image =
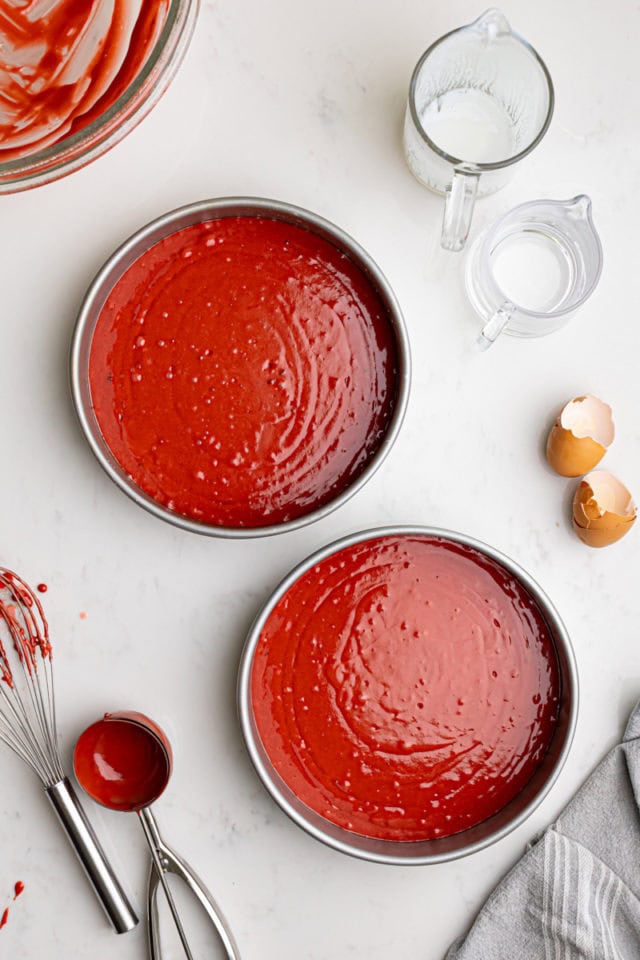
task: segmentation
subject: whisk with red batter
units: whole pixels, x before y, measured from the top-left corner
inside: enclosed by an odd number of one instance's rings
[[[52,650],[47,621],[40,601],[25,581],[11,571],[0,566],[0,739],[35,772],[110,920],[118,933],[126,932],[136,925],[137,919],[108,861],[64,772],[59,755],[52,667]]]

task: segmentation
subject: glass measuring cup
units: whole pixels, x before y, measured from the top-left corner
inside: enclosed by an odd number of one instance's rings
[[[469,250],[465,270],[465,282],[468,298],[484,324],[477,344],[483,349],[488,348],[502,332],[521,337],[534,337],[548,334],[562,327],[593,292],[599,280],[602,267],[602,247],[591,216],[591,200],[585,195],[579,195],[567,201],[539,200],[518,205],[483,232]]]
[[[441,242],[445,249],[460,251],[466,242],[476,197],[498,191],[510,178],[514,166],[540,142],[550,124],[554,103],[554,92],[550,75],[540,56],[525,40],[513,32],[503,13],[492,7],[470,24],[450,32],[431,45],[417,63],[411,79],[404,128],[404,149],[409,168],[421,183],[446,197]]]
[[[205,911],[215,929],[228,960],[239,960],[238,950],[227,924],[211,894],[189,865],[162,840],[151,806],[165,790],[171,775],[173,763],[171,746],[164,732],[145,715],[135,712],[109,713],[85,730],[78,739],[74,752],[74,768],[78,781],[91,798],[110,809],[137,813],[152,856],[148,890],[149,947],[151,960],[161,960],[160,921],[157,900],[158,888],[162,886],[187,960],[193,960],[193,954],[167,879],[168,873],[180,877]]]

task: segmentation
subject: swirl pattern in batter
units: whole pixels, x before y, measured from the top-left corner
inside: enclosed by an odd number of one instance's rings
[[[163,239],[142,255],[116,283],[99,317],[91,346],[90,382],[93,405],[103,435],[114,456],[141,489],[170,510],[202,522],[231,527],[259,527],[302,517],[337,496],[362,472],[382,442],[397,400],[398,363],[393,329],[381,299],[368,278],[352,260],[327,241],[301,227],[265,217],[243,216],[212,220],[183,229]]]
[[[350,831],[373,838],[403,841],[426,840],[458,833],[496,814],[527,784],[546,753],[554,731],[559,708],[560,683],[554,642],[536,602],[513,575],[479,551],[446,539],[412,535],[379,537],[346,547],[303,574],[286,592],[268,617],[257,645],[252,668],[252,705],[259,736],[277,773],[301,801],[326,819]]]

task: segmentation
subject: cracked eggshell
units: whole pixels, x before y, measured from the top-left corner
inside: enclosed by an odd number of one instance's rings
[[[622,538],[631,528],[636,518],[637,511],[629,490],[612,474],[603,470],[591,472],[581,480],[575,494],[573,504],[573,528],[578,537],[586,544],[592,547],[603,547],[611,544]]]
[[[578,477],[593,469],[600,461],[613,440],[615,432],[611,409],[606,403],[591,395],[585,395],[576,398],[567,403],[551,429],[548,439],[546,453],[549,464],[555,472],[566,477]]]

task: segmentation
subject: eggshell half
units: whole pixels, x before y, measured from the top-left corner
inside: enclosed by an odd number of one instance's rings
[[[614,438],[615,432],[611,408],[593,395],[584,395],[571,400],[563,409],[553,426],[548,437],[546,454],[550,465],[560,476],[573,477],[581,476],[594,468],[601,460]]]
[[[603,470],[591,472],[581,480],[575,493],[573,505],[573,528],[578,537],[586,544],[592,547],[603,547],[611,544],[622,538],[631,528],[636,518],[637,511],[629,490],[612,474]]]

